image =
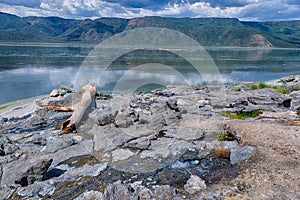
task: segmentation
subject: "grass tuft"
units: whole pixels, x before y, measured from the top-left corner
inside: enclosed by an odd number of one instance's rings
[[[262,82],[260,84],[259,82],[258,88],[261,89],[266,88],[270,88],[272,87]]]
[[[278,86],[278,87],[275,88],[275,90],[279,93],[284,94],[288,94],[292,92],[292,90],[291,89]]]
[[[251,85],[250,88],[251,90],[255,90],[259,88],[258,87],[257,85]]]
[[[225,116],[230,118],[233,119],[237,119],[244,120],[248,118],[254,118],[258,116],[259,116],[260,112],[259,110],[253,110],[255,111],[247,112],[238,112],[234,113],[228,112],[225,113]]]

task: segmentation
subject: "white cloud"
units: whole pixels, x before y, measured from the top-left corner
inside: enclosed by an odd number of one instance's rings
[[[148,5],[143,8],[129,7],[122,3],[113,3],[102,0],[39,0],[36,7],[30,6],[27,4],[21,5],[20,0],[16,4],[10,3],[8,4],[6,0],[0,0],[0,11],[15,14],[21,16],[27,16],[31,15],[40,16],[57,16],[67,18],[74,18],[79,19],[105,17],[114,17],[129,18],[147,16],[158,16],[181,17],[234,17],[243,20],[254,20],[259,21],[287,19],[299,19],[300,7],[298,1],[292,0],[237,0],[229,1],[213,0],[191,1],[172,1],[172,3],[161,5],[160,9],[151,10]],[[157,1],[147,1],[153,4]]]

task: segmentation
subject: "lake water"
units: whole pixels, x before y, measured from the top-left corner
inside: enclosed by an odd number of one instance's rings
[[[94,47],[90,45],[66,44],[0,44],[0,104],[31,97],[50,93],[52,89],[60,87],[62,85],[73,87],[77,79],[80,67]],[[153,80],[152,83],[156,83],[156,80],[162,80],[167,84],[179,84],[183,81],[188,80],[187,83],[195,85],[201,85],[205,83],[201,76],[201,72],[197,71],[183,58],[167,50],[136,50],[123,55],[112,62],[108,68],[102,73],[98,82],[98,90],[106,92],[112,91],[117,82],[125,83],[126,76],[126,84],[133,84],[138,82],[140,86],[148,82],[144,80]],[[217,67],[218,71],[222,76],[222,80],[224,84],[246,81],[262,82],[290,75],[300,74],[300,49],[278,49],[248,48],[235,48],[207,47],[206,50]],[[220,81],[218,76],[212,72],[209,79],[216,81]],[[196,60],[201,60],[201,57],[190,58]],[[97,68],[93,73],[98,73]]]

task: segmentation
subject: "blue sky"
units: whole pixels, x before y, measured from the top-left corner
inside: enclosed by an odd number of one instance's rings
[[[65,18],[82,19],[90,18],[92,19],[102,17],[113,17],[130,18],[148,16],[177,17],[224,17],[237,18],[244,21],[267,21],[290,20],[300,20],[300,0],[144,0],[140,1],[136,0],[0,0],[0,12],[4,12],[13,14],[24,17],[25,16],[57,16]]]

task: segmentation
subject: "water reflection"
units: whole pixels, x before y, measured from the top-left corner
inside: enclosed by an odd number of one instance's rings
[[[73,86],[77,71],[85,58],[93,47],[89,46],[56,45],[38,45],[34,46],[28,45],[18,46],[2,44],[0,50],[0,104],[7,102],[49,93],[54,88],[60,87],[60,85]],[[300,70],[300,49],[267,49],[245,48],[213,48],[211,47],[206,49],[215,62],[223,78],[223,83],[228,83],[244,81],[255,81],[257,82],[270,80],[294,74],[299,74]],[[121,78],[126,75],[126,82],[135,84],[134,83],[140,80],[150,80],[154,81],[161,80],[165,80],[164,84],[181,84],[185,82],[189,84],[198,85],[204,84],[203,79],[188,62],[177,55],[166,51],[157,51],[137,50],[126,54],[114,61],[99,81],[99,90],[107,92],[113,90],[119,80],[125,80]],[[156,63],[167,66],[172,68],[171,72],[165,71],[161,68],[152,67],[152,71],[150,70],[152,65],[150,64],[142,69],[136,68],[148,63]],[[217,82],[219,81],[214,74],[210,74],[210,80]],[[196,60],[204,58],[192,58]]]
[[[19,68],[10,70],[0,71],[0,94],[1,92],[0,104],[8,102],[36,96],[49,93],[54,88],[61,86],[61,85],[72,86],[73,77],[76,75],[77,69],[73,67],[60,68],[32,67],[25,68]]]

